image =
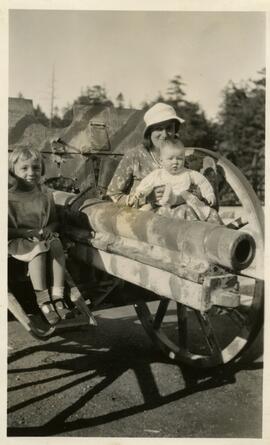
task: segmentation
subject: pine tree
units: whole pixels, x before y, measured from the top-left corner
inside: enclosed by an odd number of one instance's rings
[[[120,109],[124,108],[124,97],[122,93],[121,92],[117,95],[116,99],[117,105],[117,107]]]
[[[249,81],[240,85],[230,82],[223,92],[223,100],[220,109],[217,132],[219,151],[234,160],[236,164],[249,180],[260,197],[263,198],[264,182],[264,159],[265,137],[265,70],[263,69],[258,73],[260,77],[255,80],[249,79]]]

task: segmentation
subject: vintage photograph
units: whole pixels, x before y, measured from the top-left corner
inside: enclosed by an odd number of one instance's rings
[[[266,13],[262,11],[229,11],[29,9],[8,11],[8,259],[8,294],[7,437],[172,438],[219,438],[263,439],[263,351],[265,152]]]

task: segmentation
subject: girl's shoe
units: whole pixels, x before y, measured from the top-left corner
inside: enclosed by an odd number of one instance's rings
[[[39,307],[43,314],[46,319],[50,325],[54,326],[55,325],[60,321],[60,317],[59,316],[55,310],[53,305],[51,301],[47,301],[49,302],[44,302],[43,304],[39,305]]]
[[[59,316],[62,320],[74,318],[72,313],[68,307],[64,299],[62,298],[56,298],[52,297],[53,303],[56,311]]]

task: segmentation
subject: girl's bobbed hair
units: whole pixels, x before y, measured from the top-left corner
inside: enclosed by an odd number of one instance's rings
[[[41,175],[45,175],[45,166],[44,161],[41,154],[37,149],[30,147],[21,147],[13,150],[9,156],[9,171],[13,176],[14,174],[14,167],[16,163],[17,163],[19,159],[25,160],[32,159],[40,161],[41,165]]]

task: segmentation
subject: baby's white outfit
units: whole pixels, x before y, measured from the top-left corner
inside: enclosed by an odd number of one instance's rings
[[[180,196],[182,192],[189,190],[193,184],[199,187],[203,198],[210,204],[215,201],[215,195],[212,187],[209,181],[200,173],[194,170],[190,170],[185,167],[179,174],[173,175],[171,174],[163,168],[160,168],[153,171],[144,178],[140,183],[136,189],[136,194],[141,194],[145,196],[149,195],[155,187],[162,186],[169,186],[173,195],[175,199]],[[159,203],[162,204],[162,201]]]

